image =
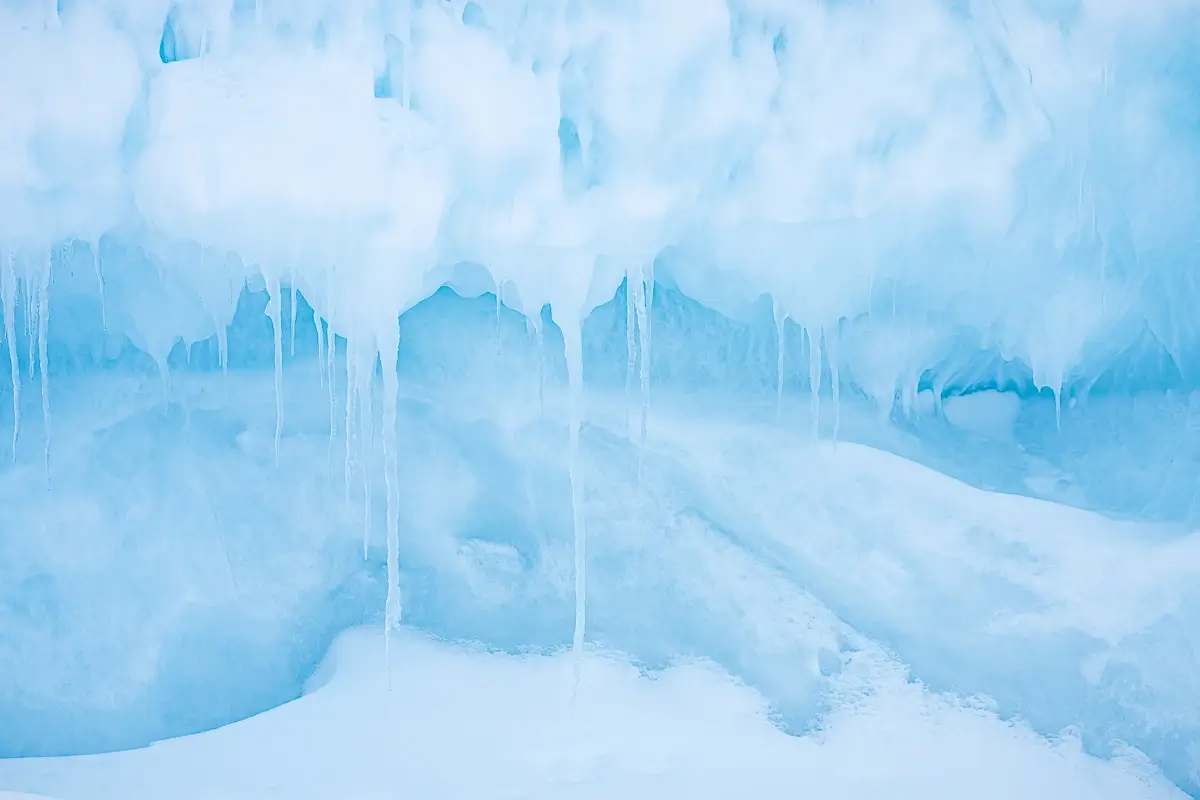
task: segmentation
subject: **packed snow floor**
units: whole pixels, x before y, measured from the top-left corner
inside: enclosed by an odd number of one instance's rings
[[[316,680],[316,689],[297,700],[234,725],[132,751],[91,757],[11,761],[0,763],[0,781],[11,788],[66,800],[214,799],[521,798],[924,798],[1076,798],[1124,800],[1183,797],[1136,753],[1107,762],[1085,755],[1071,737],[1048,742],[1022,726],[1001,723],[992,713],[925,691],[888,663],[852,663],[839,682],[842,696],[819,733],[791,738],[769,723],[762,697],[710,663],[688,662],[648,676],[617,655],[590,651],[577,666],[571,654],[512,656],[447,644],[412,630],[394,637],[390,678],[383,659],[383,636],[378,630],[356,629],[340,636]]]

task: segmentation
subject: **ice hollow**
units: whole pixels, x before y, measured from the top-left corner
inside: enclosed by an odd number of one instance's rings
[[[113,749],[224,724],[295,697],[337,630],[378,617],[505,649],[612,643],[650,667],[701,654],[764,693],[783,728],[809,731],[829,708],[832,678],[853,652],[881,645],[937,691],[986,695],[1048,736],[1077,724],[1091,753],[1127,740],[1188,789],[1200,787],[1200,684],[1184,666],[1195,662],[1200,368],[1200,6],[1191,0],[905,0],[794,2],[771,0],[19,0],[0,9],[0,757]],[[1095,586],[1125,593],[1127,607],[1102,599]],[[869,510],[887,497],[899,516]]]

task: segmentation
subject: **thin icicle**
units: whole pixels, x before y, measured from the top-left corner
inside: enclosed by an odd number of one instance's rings
[[[398,533],[400,496],[399,491],[397,423],[398,383],[397,363],[399,346],[399,334],[397,330],[381,338],[379,351],[382,362],[383,405],[382,414],[382,426],[384,454],[384,473],[386,490],[387,566],[388,584],[385,605],[385,656],[388,660],[389,688],[390,684],[390,638],[392,630],[400,623],[402,616],[402,601],[399,583],[399,567],[398,563],[399,543]]]
[[[272,275],[269,285],[269,301],[268,305],[273,325],[274,357],[274,377],[276,416],[274,443],[275,466],[279,466],[279,453],[283,424],[283,360],[282,337],[282,303],[280,282],[278,276]]]
[[[356,337],[348,337],[346,339],[346,357],[345,374],[346,378],[345,421],[344,429],[345,445],[344,477],[345,485],[345,499],[348,506],[350,501],[350,489],[352,474],[354,429],[353,424],[357,391],[357,384],[355,356],[356,349],[355,345]]]
[[[37,291],[27,275],[26,281],[25,302],[25,328],[27,348],[27,362],[28,376],[31,381],[36,377],[36,349],[37,339],[36,334],[38,322]]]
[[[374,461],[374,431],[373,386],[373,367],[366,375],[365,391],[360,394],[359,414],[360,424],[360,443],[362,454],[361,478],[363,489],[364,516],[363,525],[363,556],[366,561],[369,549],[373,512],[372,506],[373,498],[371,480]]]
[[[543,324],[539,312],[539,316],[534,321],[536,355],[537,365],[538,389],[539,413],[540,418],[545,418],[545,388],[544,339]]]
[[[327,470],[332,470],[332,455],[337,429],[335,370],[336,364],[336,341],[331,332],[331,327],[327,321],[324,325],[325,351],[326,384],[329,398],[329,433],[327,449]]]
[[[777,420],[781,418],[785,367],[785,326],[787,315],[782,309],[778,299],[773,299],[773,314],[775,322],[777,338],[776,415]]]
[[[638,479],[640,483],[644,456],[648,438],[648,422],[650,399],[651,318],[653,291],[653,263],[645,269],[636,285],[635,302],[639,336],[640,379],[641,386],[639,451],[638,464]]]
[[[48,253],[42,274],[36,302],[38,326],[37,337],[37,368],[40,375],[45,445],[44,455],[47,485],[50,479],[51,424],[49,396],[48,361],[47,345],[48,333],[49,299],[52,259],[52,254]]]
[[[571,319],[562,326],[568,378],[569,402],[569,438],[568,465],[572,499],[574,532],[575,618],[573,640],[573,652],[577,657],[581,655],[584,641],[586,620],[586,530],[583,504],[584,496],[583,476],[580,461],[580,433],[582,410],[583,376],[581,323]]]
[[[94,243],[90,243],[89,245],[93,258],[93,266],[98,285],[99,298],[101,307],[102,329],[107,334],[107,315],[105,286],[103,277],[99,245],[99,238]],[[203,264],[201,267],[201,274],[203,274]]]
[[[828,352],[829,364],[831,375],[831,388],[834,411],[833,440],[836,448],[840,430],[840,383],[838,358],[839,328],[836,324],[831,332],[826,335],[826,345]]]
[[[296,336],[297,308],[298,293],[296,283],[296,274],[294,266],[291,275],[290,300],[291,301],[290,316],[290,358],[295,359]]]
[[[316,336],[318,375],[320,386],[325,389],[326,365],[325,345],[322,320],[314,311],[313,317]]]
[[[503,292],[502,285],[497,281],[495,295],[495,329],[497,354],[501,354],[503,350],[501,319],[502,296]]]
[[[224,384],[227,386],[229,366],[229,354],[228,331],[226,327],[214,316],[213,321],[218,343],[218,356],[222,371]]]
[[[635,270],[631,268],[626,271],[626,318],[627,368],[625,384],[625,427],[627,436],[632,436],[632,430],[630,426],[630,398],[633,380],[636,367],[637,352],[635,341],[636,333],[635,278]],[[641,279],[639,271],[636,277],[639,284]]]
[[[20,411],[21,379],[17,349],[15,316],[18,288],[14,264],[15,256],[11,251],[0,251],[0,298],[3,304],[3,312],[6,338],[10,363],[10,376],[13,393],[13,413],[12,458],[16,462],[16,449],[20,426]]]
[[[808,328],[809,347],[809,370],[813,433],[814,439],[819,439],[820,403],[820,392],[822,376],[821,329]]]

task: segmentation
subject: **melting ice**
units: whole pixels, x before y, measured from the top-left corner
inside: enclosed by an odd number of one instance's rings
[[[177,793],[154,778],[204,760],[217,793],[467,792],[463,763],[485,787],[593,795],[793,795],[805,785],[848,796],[884,785],[924,795],[1157,796],[1200,791],[1200,322],[1200,8],[1194,1],[694,0],[15,0],[0,10],[0,424],[0,789],[89,797],[101,782],[119,792]],[[384,742],[401,719],[440,742],[511,719],[522,703],[538,724],[513,733],[514,772],[481,751],[419,757],[421,738],[399,738],[407,776],[351,774],[332,742],[309,753],[321,780],[241,775],[229,760],[332,724]],[[420,699],[454,687],[447,674],[474,684],[457,724],[437,720]],[[1025,784],[950,767],[992,754],[1028,771]],[[858,785],[805,748],[841,763],[885,764]],[[881,754],[903,748],[946,767],[914,772]],[[676,743],[621,750],[646,725]],[[678,767],[701,752],[730,783]],[[137,757],[70,758],[165,741]],[[930,731],[931,714],[962,733],[959,744]]]

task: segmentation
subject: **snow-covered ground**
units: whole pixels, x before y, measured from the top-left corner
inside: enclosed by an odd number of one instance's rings
[[[691,662],[647,674],[616,654],[589,652],[578,663],[570,654],[513,656],[446,644],[409,630],[394,636],[390,673],[383,660],[383,638],[378,630],[357,629],[338,638],[311,692],[291,703],[218,730],[111,755],[0,762],[0,782],[61,800],[224,799],[542,798],[840,798],[1078,798],[1124,800],[1184,797],[1138,753],[1122,753],[1109,762],[1089,757],[1072,735],[1048,742],[1020,725],[1002,723],[990,711],[926,691],[896,666],[867,652],[854,657],[836,683],[838,702],[817,733],[790,738],[769,723],[763,698],[709,662]]]

